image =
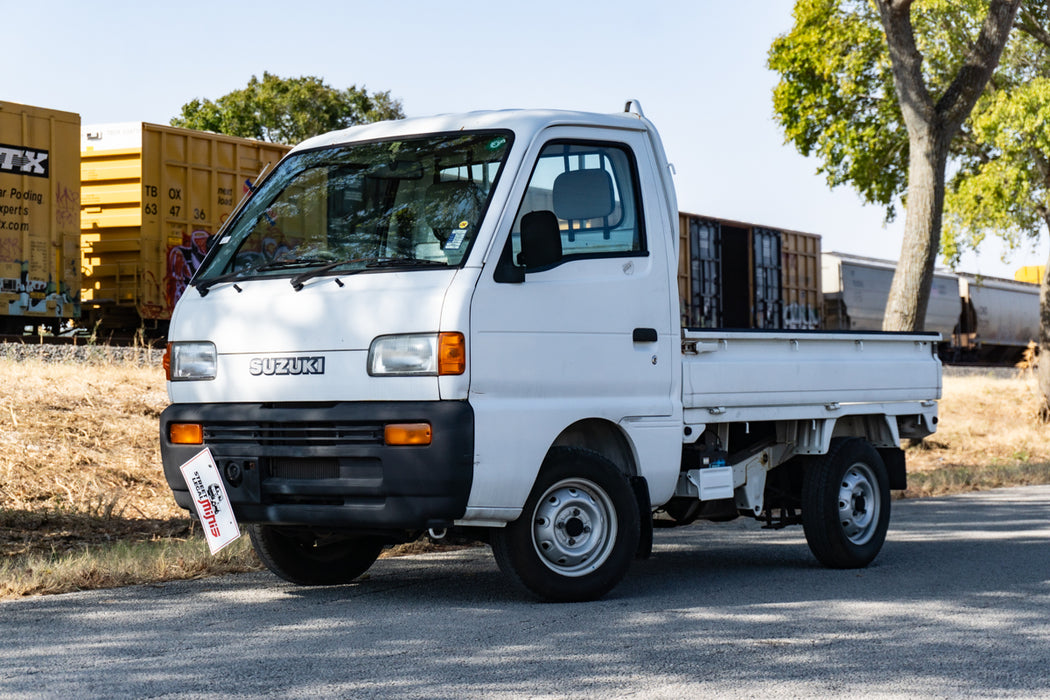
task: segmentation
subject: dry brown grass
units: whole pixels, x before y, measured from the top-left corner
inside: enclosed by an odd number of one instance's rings
[[[255,569],[260,567],[245,537],[213,558],[186,513],[175,505],[162,473],[157,439],[158,417],[167,400],[161,368],[102,358],[91,364],[0,360],[0,598],[184,578]],[[909,486],[908,497],[1029,483],[1050,483],[1050,428],[1037,422],[1038,405],[1035,378],[1029,374],[999,378],[946,376],[939,433],[909,449]],[[415,543],[392,553],[411,552],[427,546]]]
[[[945,377],[938,432],[908,449],[909,487],[904,496],[927,496],[1006,486],[1050,483],[1050,427],[1039,420],[1040,404],[1037,381],[1033,371],[1010,373],[1006,377],[986,375]]]
[[[191,537],[160,537],[146,542],[134,537],[53,554],[36,554],[0,559],[0,599],[178,580],[201,578],[228,573],[244,572],[261,568],[245,536],[212,556],[202,538],[198,535]]]
[[[0,598],[207,576],[262,569],[245,536],[212,558],[196,524],[174,502],[161,467],[158,438],[158,417],[168,402],[162,369],[98,354],[90,364],[0,359]],[[429,542],[422,540],[386,550],[385,557],[435,549]]]
[[[161,471],[157,435],[159,414],[167,403],[162,371],[157,367],[142,367],[130,363],[82,364],[49,364],[33,361],[0,361],[0,502],[4,515],[0,527],[12,527],[11,521],[23,517],[37,518],[37,529],[61,531],[125,520],[141,520],[151,524],[150,536],[166,521],[182,517],[182,512],[174,505]],[[35,551],[41,544],[31,541],[13,547],[8,536],[0,540],[0,551],[7,555]]]
[[[193,577],[260,567],[244,542],[215,558],[209,557],[198,529],[174,503],[161,469],[157,436],[159,412],[168,404],[161,368],[98,356],[92,364],[0,360],[0,555],[0,598]]]

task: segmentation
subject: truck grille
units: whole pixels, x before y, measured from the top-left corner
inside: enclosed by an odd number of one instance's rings
[[[213,424],[205,426],[204,435],[206,443],[210,445],[276,447],[332,447],[350,445],[383,445],[383,425],[374,424],[262,423],[253,425],[229,425]]]
[[[340,477],[340,463],[338,459],[332,458],[311,459],[295,458],[273,458],[269,464],[269,476],[284,479],[335,479]]]

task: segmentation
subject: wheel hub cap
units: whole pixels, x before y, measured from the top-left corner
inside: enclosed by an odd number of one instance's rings
[[[876,481],[870,469],[865,464],[855,464],[845,472],[839,489],[838,502],[839,519],[846,537],[855,544],[862,545],[871,539],[877,526],[880,508],[879,495],[875,485]]]
[[[560,481],[551,487],[538,502],[533,520],[533,541],[543,563],[561,575],[582,576],[600,566],[610,554],[616,533],[615,511],[608,496],[593,483],[579,478]]]

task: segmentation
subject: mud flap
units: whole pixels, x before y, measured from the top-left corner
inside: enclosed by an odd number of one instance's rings
[[[877,451],[882,459],[886,468],[890,489],[895,490],[903,490],[907,488],[907,482],[905,452],[901,449],[897,448],[880,448]]]
[[[644,477],[630,477],[630,483],[638,504],[640,529],[638,547],[635,554],[635,559],[646,559],[650,557],[652,552],[654,531],[653,524],[652,511],[647,482]]]

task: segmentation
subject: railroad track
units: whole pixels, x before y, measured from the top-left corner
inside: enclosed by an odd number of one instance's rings
[[[163,352],[165,344],[163,339],[147,340],[145,345],[141,339],[133,336],[111,336],[105,339],[92,339],[87,335],[62,336],[15,334],[0,334],[0,345],[9,344],[27,346],[17,355],[23,357],[32,355],[32,346],[40,346],[41,350],[53,346],[64,346],[81,350],[80,354],[88,353],[92,350],[104,352],[107,348],[120,349],[133,349],[145,353],[158,354]],[[953,374],[963,374],[983,371],[1002,371],[1006,370],[1019,371],[1012,363],[964,362],[955,362],[945,361],[943,366]],[[11,355],[10,352],[0,352],[0,356]]]
[[[58,336],[50,335],[0,334],[0,343],[10,343],[30,345],[60,345],[117,347],[123,348],[134,347],[145,347],[153,349],[163,349],[164,345],[163,339],[147,339],[144,345],[142,340],[134,336],[126,336],[114,335],[103,338],[92,339],[89,335],[62,335]]]
[[[0,360],[13,361],[37,361],[48,363],[108,364],[125,363],[142,366],[160,366],[165,344],[159,342],[145,345],[136,339],[114,337],[104,341],[92,340],[87,337],[47,336],[36,336],[12,334],[0,334]]]

